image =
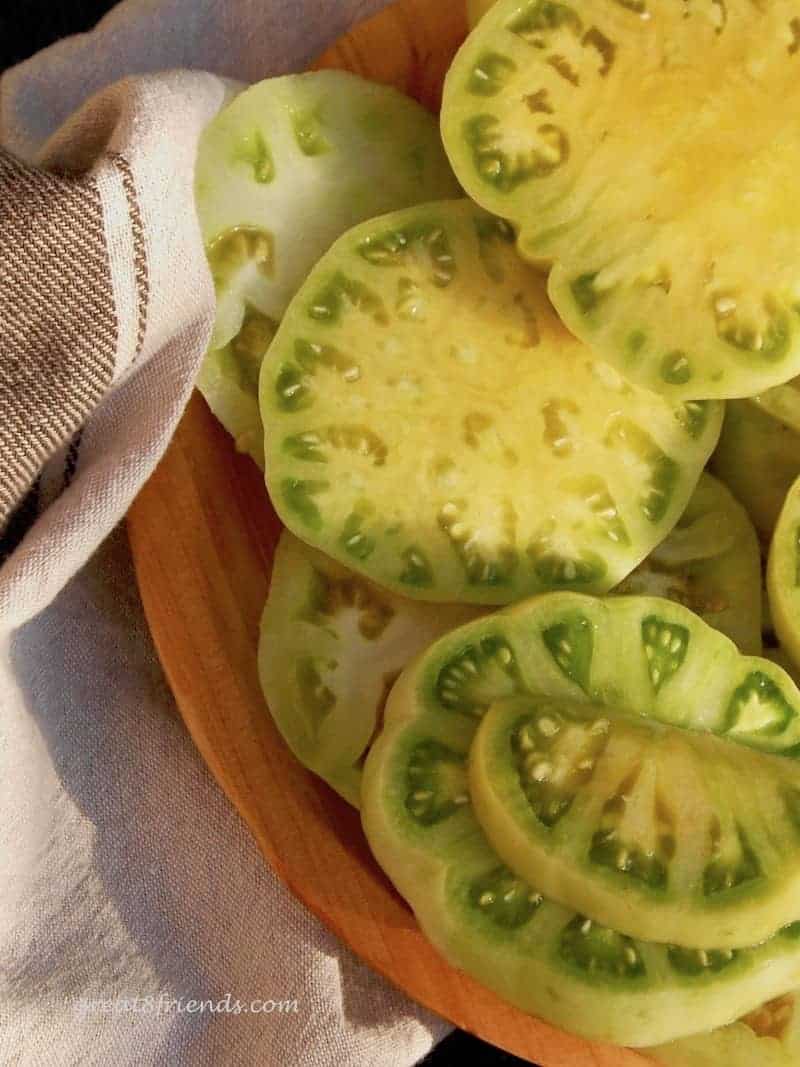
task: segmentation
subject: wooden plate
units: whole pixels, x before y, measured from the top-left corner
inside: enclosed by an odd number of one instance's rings
[[[428,1008],[462,1028],[543,1067],[642,1067],[653,1062],[632,1051],[586,1042],[513,1009],[477,983],[449,966],[423,937],[409,911],[371,858],[356,813],[293,759],[266,711],[256,675],[257,634],[280,526],[267,497],[261,473],[250,460],[239,455],[198,394],[194,395],[166,456],[130,510],[128,527],[143,603],[158,652],[186,725],[215,777],[249,825],[265,857],[292,891],[365,962]],[[465,30],[460,0],[405,0],[349,33],[319,64],[342,67],[401,88],[431,108],[438,107],[443,75]]]

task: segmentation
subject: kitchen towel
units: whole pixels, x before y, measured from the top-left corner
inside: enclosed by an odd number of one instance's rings
[[[448,1030],[364,967],[289,895],[260,857],[246,829],[211,780],[180,723],[146,632],[121,519],[166,447],[190,392],[213,322],[214,297],[193,209],[192,174],[198,135],[226,98],[230,78],[248,81],[300,68],[352,23],[379,10],[384,0],[124,0],[89,34],[67,39],[4,74],[0,86],[0,773],[0,1064],[39,1065],[340,1067],[413,1064]]]

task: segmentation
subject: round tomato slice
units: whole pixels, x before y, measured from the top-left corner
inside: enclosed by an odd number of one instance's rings
[[[747,654],[759,654],[762,649],[762,582],[761,559],[758,539],[746,512],[722,483],[704,472],[682,518],[665,540],[615,589],[614,593],[665,597],[683,604],[734,641],[739,650]]]
[[[725,483],[748,512],[764,544],[768,546],[789,488],[800,473],[800,428],[796,429],[786,422],[773,416],[774,404],[759,405],[754,399],[727,402],[722,432],[711,462],[711,470]],[[778,388],[775,393],[797,392],[789,385]]]
[[[591,1038],[638,1046],[655,1045],[732,1022],[765,1001],[795,989],[800,969],[800,924],[790,924],[756,948],[717,947],[690,948],[641,940],[609,927],[590,914],[556,903],[518,870],[518,857],[502,856],[488,843],[471,786],[476,731],[487,709],[510,699],[597,708],[596,727],[566,755],[583,776],[607,733],[602,707],[636,709],[673,730],[680,725],[713,747],[728,744],[734,761],[752,755],[760,768],[765,757],[744,746],[792,754],[800,734],[800,695],[782,670],[763,660],[741,656],[731,642],[679,605],[655,598],[594,598],[555,592],[473,622],[440,639],[402,674],[389,696],[383,728],[366,759],[362,793],[362,821],[376,858],[413,909],[424,931],[451,961],[523,1009]],[[730,895],[747,901],[749,854],[768,864],[777,853],[791,860],[798,831],[782,812],[779,827],[757,776],[751,784],[758,802],[750,812],[732,808],[749,833],[747,858],[741,838],[729,822],[710,828],[707,889],[719,892],[724,907],[728,873],[739,883]],[[677,840],[665,860],[679,865],[687,840],[678,828],[690,820],[693,792],[683,793],[672,784],[669,804],[638,807],[642,820],[626,823],[618,847],[629,837],[631,846],[653,826]],[[555,831],[570,815],[567,784],[549,774],[539,783],[553,792],[544,805]],[[561,725],[544,715],[537,726],[537,743],[560,745]],[[618,873],[621,885],[633,884],[638,862]],[[800,766],[794,759],[772,757],[786,769]],[[738,778],[726,787],[729,793],[745,784]]]
[[[408,209],[359,226],[342,237],[319,262],[289,308],[264,363],[260,385],[269,493],[285,524],[305,540],[379,584],[411,597],[448,602],[506,603],[538,591],[561,587],[604,593],[627,575],[679,520],[719,433],[721,406],[714,402],[674,403],[631,384],[566,332],[548,302],[542,278],[516,255],[509,227],[467,201],[448,201]]]
[[[458,194],[458,188],[442,148],[435,118],[400,92],[340,71],[321,71],[266,80],[243,91],[208,125],[199,147],[196,177],[197,208],[217,295],[217,314],[212,341],[197,384],[239,447],[263,466],[263,432],[258,411],[257,390],[259,366],[287,304],[315,262],[338,236],[357,222],[416,203]]]
[[[552,267],[548,291],[559,315],[571,331],[632,381],[675,397],[746,397],[788,380],[800,372],[800,268],[795,250],[800,239],[800,209],[795,192],[800,150],[793,114],[800,104],[800,25],[794,0],[755,5],[751,0],[688,0],[679,4],[650,0],[500,0],[481,19],[457,55],[447,77],[442,112],[443,140],[460,182],[471,197],[518,228],[521,254]]]
[[[772,621],[779,641],[797,668],[800,668],[800,477],[791,487],[779,516],[769,551],[767,574],[767,584]]]
[[[295,756],[352,804],[358,807],[361,764],[366,750],[380,724],[387,693],[406,663],[441,635],[478,615],[480,610],[466,605],[427,604],[403,599],[372,584],[284,532],[276,549],[268,599],[262,618],[258,662],[262,688],[272,717]]]
[[[764,941],[799,916],[800,856],[796,807],[800,802],[800,765],[797,761],[763,754],[698,731],[664,726],[648,718],[641,706],[627,712],[605,702],[528,695],[495,703],[484,718],[470,750],[470,790],[478,821],[501,858],[545,894],[629,936],[697,948],[734,948]],[[668,629],[672,647],[680,638]]]
[[[780,511],[791,484],[800,473],[800,379],[795,379],[748,399],[727,403],[722,432],[711,462],[712,468],[731,489],[750,514],[764,542],[768,545]]]

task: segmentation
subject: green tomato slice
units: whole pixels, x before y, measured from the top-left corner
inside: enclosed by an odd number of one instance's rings
[[[275,321],[248,307],[240,330],[226,346],[206,352],[196,383],[213,413],[232,437],[238,451],[249,455],[263,470],[264,462],[263,433],[258,402],[258,380],[262,359],[276,331]]]
[[[401,675],[388,700],[383,729],[367,757],[362,788],[362,822],[377,860],[414,910],[425,933],[447,958],[522,1009],[591,1038],[636,1046],[654,1045],[727,1024],[769,999],[796,988],[800,979],[800,924],[791,925],[757,948],[686,948],[638,940],[598,924],[586,915],[553,902],[504,863],[483,834],[470,797],[469,759],[480,717],[497,701],[519,696],[647,709],[651,718],[770,750],[791,752],[800,735],[800,695],[781,669],[763,660],[741,656],[730,641],[677,604],[655,598],[594,598],[563,592],[543,596],[469,624],[442,638]],[[759,823],[765,812],[753,813],[753,850],[764,863],[780,844]]]
[[[769,593],[767,587],[767,579],[768,559],[765,559],[763,568],[762,605],[763,610],[762,625],[763,656],[780,666],[792,679],[800,689],[800,670],[784,647],[780,643],[773,620]]]
[[[706,1034],[700,1034],[661,1046],[645,1050],[651,1058],[666,1067],[771,1067],[796,1067],[800,1059],[800,1011],[798,1007],[798,994],[794,992],[769,1002],[734,1024]]]
[[[261,685],[273,719],[295,756],[357,808],[363,755],[378,728],[389,689],[409,660],[446,632],[476,617],[481,610],[465,605],[426,604],[401,598],[377,587],[283,531],[275,553],[269,595],[262,618],[258,658]]]
[[[768,408],[751,400],[738,400],[727,403],[721,436],[711,462],[711,469],[730,489],[747,511],[763,541],[768,545],[789,488],[800,473],[800,432],[782,420],[775,418]],[[795,392],[794,387],[786,386],[780,390]]]
[[[769,552],[767,571],[767,586],[772,622],[779,641],[797,668],[800,668],[800,478],[798,478],[789,491],[778,519]]]
[[[646,709],[622,710],[615,705],[547,696],[518,697],[495,703],[483,719],[470,750],[470,791],[478,821],[500,857],[544,894],[628,936],[696,948],[732,948],[761,942],[798,917],[800,881],[800,764],[722,740],[710,734],[663,725],[647,717]],[[672,647],[685,638],[673,626],[665,631]]]
[[[762,580],[759,542],[746,512],[722,483],[704,472],[682,517],[665,540],[615,589],[614,593],[665,597],[683,604],[734,641],[739,650],[747,654],[760,654],[762,649]]]
[[[270,495],[284,523],[302,538],[380,584],[406,595],[447,602],[506,603],[533,592],[562,587],[603,593],[622,579],[663,539],[681,515],[720,430],[721,405],[713,401],[676,404],[628,383],[564,330],[548,302],[542,277],[516,256],[508,226],[465,200],[415,207],[359,226],[341,238],[316,266],[288,310],[263,365],[260,392]]]
[[[458,188],[442,148],[435,118],[415,102],[395,90],[340,71],[323,71],[270,79],[245,90],[213,119],[201,138],[196,169],[196,205],[217,294],[217,313],[212,342],[197,384],[212,408],[242,449],[263,465],[263,436],[257,402],[259,365],[285,308],[314,263],[339,235],[360,221],[416,203],[458,194]]]
[[[795,251],[800,235],[800,211],[795,194],[800,139],[794,129],[794,103],[800,103],[800,22],[793,0],[758,5],[750,0],[688,0],[683,4],[642,0],[499,0],[468,37],[447,75],[442,113],[443,140],[458,177],[470,197],[518,227],[521,254],[552,265],[549,294],[567,327],[633,381],[674,397],[744,397],[786,381],[800,372],[800,269]]]

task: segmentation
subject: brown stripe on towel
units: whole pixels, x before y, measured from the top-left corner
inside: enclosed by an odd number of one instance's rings
[[[47,457],[69,440],[107,390],[113,374],[118,331],[100,196],[93,177],[63,177],[27,166],[0,148],[0,531],[14,508],[30,488]]]
[[[139,201],[132,169],[127,159],[122,154],[115,154],[111,158],[120,171],[128,203],[133,241],[135,277],[137,291],[138,309],[137,334],[135,352],[132,362],[136,362],[142,350],[145,334],[150,292],[149,268],[144,235],[144,228]]]

